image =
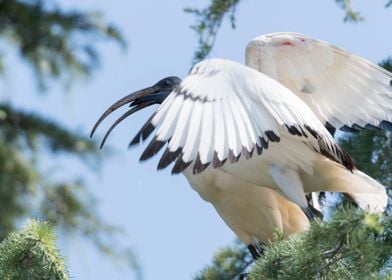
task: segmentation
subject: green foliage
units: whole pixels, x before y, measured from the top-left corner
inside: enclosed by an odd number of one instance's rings
[[[226,14],[230,13],[230,20],[232,28],[235,28],[235,16],[236,6],[239,4],[240,0],[213,0],[210,5],[206,8],[202,9],[188,8],[184,9],[185,12],[192,14],[196,17],[196,24],[190,27],[195,31],[199,38],[198,42],[199,44],[193,58],[193,63],[203,60],[210,52],[213,46],[216,39],[217,33]]]
[[[364,21],[364,19],[358,11],[354,11],[352,8],[351,4],[351,0],[335,0],[336,3],[343,9],[345,13],[344,20],[346,22],[357,22]]]
[[[346,134],[339,140],[340,144],[354,159],[359,169],[375,178],[386,186],[392,186],[392,150],[391,141],[392,141],[390,133],[383,131],[376,131],[362,130],[355,134]]]
[[[247,247],[238,240],[233,246],[229,246],[222,249],[215,255],[213,259],[212,264],[206,267],[201,271],[193,278],[196,280],[221,280],[236,279],[252,262],[252,260],[248,253]]]
[[[50,152],[55,153],[61,152],[70,153],[83,158],[90,156],[97,156],[97,148],[95,143],[91,142],[89,138],[70,131],[55,122],[48,120],[44,117],[38,115],[38,114],[15,109],[9,104],[0,104],[0,114],[1,128],[0,133],[1,137],[5,143],[20,149],[27,148],[33,151],[39,151],[40,148],[47,148]]]
[[[65,181],[59,181],[54,179],[53,169],[56,165],[51,166],[50,174],[40,169],[38,163],[45,154],[49,154],[52,158],[64,154],[82,159],[84,161],[94,163],[103,160],[97,154],[98,149],[96,144],[92,142],[86,137],[70,131],[58,124],[38,115],[16,110],[8,104],[1,104],[0,110],[0,212],[8,215],[0,215],[0,240],[4,239],[7,234],[16,229],[17,222],[23,217],[36,217],[48,221],[64,233],[71,234],[78,234],[91,240],[98,250],[125,263],[129,267],[137,271],[139,267],[134,256],[129,248],[121,246],[121,242],[112,243],[114,239],[119,233],[119,229],[104,222],[97,213],[97,209],[93,194],[89,192],[87,187],[81,179],[69,179]]]
[[[0,5],[0,36],[18,49],[21,56],[32,68],[42,87],[51,78],[66,77],[70,79],[78,75],[87,75],[98,66],[99,56],[95,45],[98,39],[112,39],[125,46],[125,42],[117,28],[110,24],[105,23],[99,13],[85,13],[78,11],[65,11],[59,8],[55,1],[35,0],[30,1],[16,0],[1,0]]]
[[[96,201],[83,180],[78,178],[56,179],[62,175],[62,159],[78,161],[96,171],[103,158],[97,154],[98,149],[96,144],[86,137],[36,113],[17,109],[15,104],[0,103],[0,214],[0,242],[11,232],[16,230],[19,222],[27,218],[37,218],[49,221],[62,234],[86,237],[102,252],[124,262],[129,267],[139,269],[135,259],[129,248],[122,246],[121,242],[113,242],[120,232],[120,230],[104,221],[97,212]],[[100,54],[97,48],[97,43],[102,40],[110,40],[125,46],[124,40],[116,27],[105,22],[99,13],[91,13],[62,9],[56,1],[40,0],[0,0],[0,39],[2,43],[0,51],[0,73],[13,66],[6,63],[7,48],[12,48],[18,51],[20,58],[30,66],[36,75],[38,84],[43,88],[50,81],[66,79],[71,83],[73,77],[80,75],[90,75],[99,63]]]
[[[235,19],[236,7],[240,4],[241,0],[212,0],[209,6],[203,9],[189,8],[184,9],[184,11],[194,15],[196,23],[190,27],[196,32],[198,39],[198,46],[193,57],[193,63],[196,63],[206,58],[212,50],[220,27],[226,15],[229,14],[230,22],[233,29],[235,28]],[[334,0],[345,12],[344,21],[347,22],[360,22],[364,20],[361,13],[352,9],[351,0]],[[388,8],[392,5],[392,1],[391,0],[384,6]]]
[[[391,275],[392,271],[385,267],[392,254],[392,216],[378,216],[354,209],[341,210],[335,213],[334,218],[329,222],[315,221],[308,232],[294,236],[288,240],[275,243],[257,263],[250,274],[249,279],[345,279],[383,279]]]
[[[54,229],[46,222],[41,222],[33,220],[29,220],[22,231],[18,233],[10,233],[4,241],[0,245],[0,276],[2,280],[25,279],[33,280],[38,279],[64,280],[69,279],[63,260],[59,254],[56,245],[56,239]]]
[[[379,181],[385,186],[390,197],[392,196],[392,140],[392,135],[390,132],[382,131],[376,131],[362,130],[354,134],[346,134],[339,140],[340,144],[354,159],[358,168]],[[387,213],[392,213],[392,206],[389,202]]]
[[[389,57],[387,58],[382,61],[381,60],[380,66],[391,72],[392,72],[392,57]],[[392,2],[391,3],[392,5]]]
[[[340,7],[344,12],[345,14],[344,19],[343,17],[344,22],[349,22],[356,23],[361,22],[365,20],[361,13],[358,11],[353,10],[351,2],[351,0],[335,0],[335,1]],[[392,1],[390,0],[385,4],[385,8],[389,8],[392,4]]]
[[[0,109],[0,193],[0,212],[8,215],[0,215],[0,240],[4,238],[7,233],[15,229],[15,224],[19,218],[31,213],[37,216],[49,218],[48,214],[52,212],[56,213],[51,220],[56,224],[64,220],[68,222],[69,218],[63,215],[69,214],[74,219],[87,216],[81,212],[82,208],[75,208],[78,192],[74,186],[83,184],[72,182],[54,182],[37,167],[37,162],[46,151],[54,155],[60,152],[86,159],[90,157],[97,160],[97,146],[86,138],[69,131],[55,123],[37,115],[17,110],[6,104],[1,104]],[[53,192],[64,194],[65,188],[68,192],[69,200],[64,200],[60,203],[71,212],[53,210],[58,206],[53,199]],[[52,199],[46,195],[50,194]]]
[[[318,220],[313,222],[309,231],[293,236],[288,240],[279,240],[265,250],[265,254],[257,262],[252,264],[248,280],[269,279],[332,279],[389,279],[392,275],[392,217],[372,214],[356,209],[339,207],[330,222],[322,222]],[[194,279],[219,280],[238,279],[238,275],[244,272],[251,262],[246,246],[240,245],[238,240],[235,246],[222,249],[215,255],[212,264],[203,269]]]

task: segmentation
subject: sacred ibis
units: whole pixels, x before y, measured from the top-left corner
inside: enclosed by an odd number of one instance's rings
[[[196,64],[182,82],[178,77],[165,78],[153,86],[128,95],[109,107],[99,119],[92,130],[91,137],[99,125],[111,112],[128,103],[131,108],[116,121],[105,135],[102,144],[115,126],[128,116],[150,105],[161,104],[131,141],[131,146],[145,140],[155,131],[153,138],[142,154],[139,160],[147,160],[166,147],[158,163],[158,169],[165,169],[173,162],[172,174],[182,173],[203,199],[212,203],[225,222],[249,248],[254,258],[258,253],[253,246],[258,242],[267,243],[273,239],[274,230],[279,229],[286,235],[305,230],[310,224],[302,209],[309,215],[305,193],[328,191],[345,193],[361,207],[373,212],[383,211],[387,203],[387,195],[384,187],[375,180],[357,169],[352,159],[335,141],[325,127],[340,128],[391,128],[392,114],[392,73],[368,61],[322,41],[294,33],[276,33],[259,37],[251,41],[247,48],[246,57],[247,66],[232,61],[220,59],[209,59]]]

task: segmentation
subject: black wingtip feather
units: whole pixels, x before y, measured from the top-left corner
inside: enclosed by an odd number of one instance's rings
[[[169,150],[169,148],[167,148],[163,154],[158,164],[158,170],[164,169],[165,168],[170,165],[173,161],[177,159],[177,157],[181,154],[182,150],[182,148],[179,148],[175,151],[174,152]]]
[[[250,159],[253,153],[254,148],[249,152],[246,147],[243,146],[242,149],[242,155],[243,155],[245,159]]]
[[[171,173],[173,174],[177,174],[180,173],[186,169],[192,162],[193,161],[188,162],[184,162],[182,158],[183,157],[178,157],[173,168]]]
[[[226,160],[227,159],[221,160],[218,158],[218,155],[216,151],[214,151],[212,165],[213,163],[213,168],[218,168],[222,166]]]
[[[346,168],[352,172],[356,167],[355,164],[354,160],[348,153],[341,149],[340,150],[340,156],[342,160],[343,164]]]
[[[314,138],[319,139],[320,137],[319,135],[314,129],[307,125],[304,125],[305,129],[309,131],[309,132]]]
[[[255,149],[255,146],[253,146],[253,147],[249,153],[250,159],[252,157]]]
[[[262,147],[262,148],[267,149],[268,149],[269,144],[268,141],[265,140],[264,137],[259,137]]]
[[[147,139],[152,132],[153,132],[155,128],[151,123],[152,122],[148,122],[146,126],[141,132],[141,137],[143,141]]]
[[[163,141],[157,140],[157,137],[154,137],[142,154],[139,160],[142,161],[146,160],[150,158],[159,152],[162,147],[166,144],[166,141]]]
[[[365,127],[365,129],[376,131],[378,131],[382,130],[382,128],[371,124],[366,124]],[[381,124],[380,125],[381,127]]]
[[[263,148],[257,144],[256,145],[256,149],[257,155],[261,155],[263,151]]]
[[[198,154],[196,159],[194,163],[193,169],[193,173],[194,175],[202,172],[210,165],[210,162],[203,164],[200,159],[200,155]]]
[[[325,125],[325,127],[332,136],[334,136],[334,135],[336,131],[335,125],[334,127],[330,122],[329,124],[328,120]]]
[[[233,152],[233,150],[229,149],[228,158],[229,162],[232,163],[236,162],[237,161],[236,157]]]
[[[294,135],[301,136],[303,136],[299,129],[295,126],[294,125],[288,126],[290,125],[285,125],[286,128],[289,132],[290,133]]]
[[[344,132],[355,133],[359,132],[360,129],[357,126],[357,128],[346,126],[348,125],[345,125],[341,127],[340,130]]]
[[[301,126],[298,126],[298,127],[300,130],[302,134],[302,136],[305,136],[303,137],[308,138],[308,136]]]
[[[333,146],[335,147],[327,149],[322,148],[320,149],[320,153],[331,160],[336,162],[342,165],[347,169],[352,172],[356,168],[355,163],[352,157],[346,152],[341,148],[337,146]],[[332,154],[331,152],[332,149]]]
[[[140,143],[141,140],[140,135],[139,133],[135,135],[135,136],[131,141],[128,146],[129,147],[133,146]]]
[[[266,133],[265,134],[271,142],[280,142],[280,137],[276,135],[273,131],[269,130],[264,132]]]
[[[143,139],[143,141],[147,139],[154,130],[156,126],[152,125],[151,121],[154,116],[154,113],[146,122],[135,136],[131,141],[128,146],[129,147],[133,146],[140,143]]]
[[[378,131],[381,130],[387,130],[392,131],[392,122],[391,122],[384,120],[380,122],[379,126],[376,126],[368,123],[363,127],[357,124],[353,124],[351,127],[346,125],[343,126],[339,129],[345,132],[353,133],[357,133],[358,132],[364,128],[370,130]]]
[[[390,122],[385,120],[381,122],[380,125],[381,128],[387,130],[392,131],[392,122]]]

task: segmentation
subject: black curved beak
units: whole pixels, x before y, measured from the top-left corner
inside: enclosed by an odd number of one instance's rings
[[[142,109],[154,104],[158,104],[162,103],[164,99],[168,96],[172,89],[163,89],[159,84],[155,84],[154,86],[139,90],[124,97],[119,100],[109,107],[101,116],[95,124],[89,136],[92,137],[98,127],[104,119],[114,111],[119,108],[127,104],[130,104],[131,109],[130,109],[118,118],[109,129],[106,133],[101,143],[100,148],[102,148],[112,130],[123,120],[132,114]]]

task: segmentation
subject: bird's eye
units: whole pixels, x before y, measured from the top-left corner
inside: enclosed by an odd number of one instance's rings
[[[163,82],[163,86],[168,86],[166,87],[171,86],[171,84],[172,84],[170,80],[164,80]]]

